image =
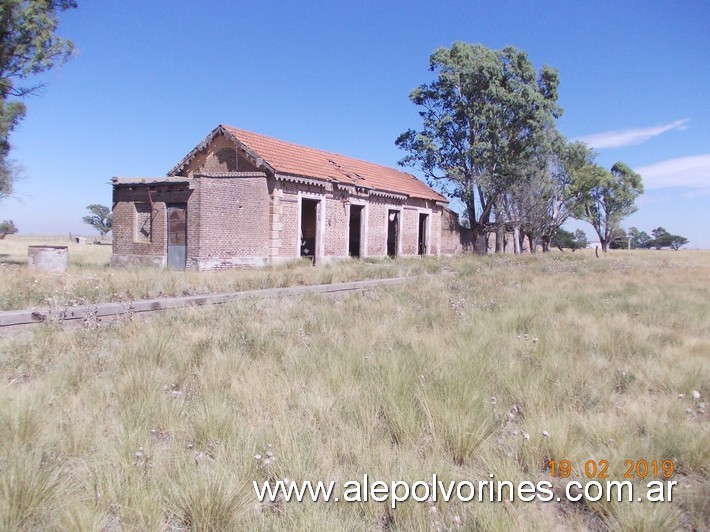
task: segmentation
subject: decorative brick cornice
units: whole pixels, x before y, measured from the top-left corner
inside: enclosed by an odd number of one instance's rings
[[[195,178],[199,178],[203,177],[210,178],[242,178],[261,177],[265,178],[268,175],[264,172],[202,172],[191,174]]]
[[[375,190],[370,190],[370,196],[376,196],[394,199],[405,201],[410,197],[408,196],[394,193],[385,191]]]
[[[301,176],[296,175],[284,174],[276,174],[275,176],[276,180],[280,181],[284,181],[315,186],[325,187],[332,186],[332,184],[322,180],[313,179]]]
[[[185,184],[192,185],[192,179],[185,177],[143,177],[133,178],[113,177],[112,182],[114,186],[119,185],[129,186],[142,185],[178,185]]]

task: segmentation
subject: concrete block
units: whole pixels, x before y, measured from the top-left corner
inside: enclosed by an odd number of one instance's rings
[[[52,272],[66,272],[68,265],[68,246],[63,246],[32,245],[34,246],[28,246],[28,269]]]

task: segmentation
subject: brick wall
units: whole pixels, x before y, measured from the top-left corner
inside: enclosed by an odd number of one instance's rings
[[[388,211],[391,206],[381,198],[370,198],[368,202],[368,225],[366,229],[368,233],[367,252],[367,256],[386,256],[387,249],[386,245],[387,233],[387,221]]]
[[[327,256],[340,257],[348,257],[349,225],[349,204],[346,203],[347,195],[340,192],[336,192],[334,197],[327,198],[325,202],[325,212],[324,253]]]
[[[188,177],[190,174],[203,172],[205,173],[242,172],[254,172],[258,170],[246,159],[242,153],[238,153],[233,142],[221,135],[219,135],[202,151],[196,154],[194,158],[180,174]]]
[[[126,266],[150,264],[155,265],[164,265],[167,252],[167,236],[166,203],[188,203],[188,213],[190,209],[190,203],[194,202],[194,192],[185,185],[180,187],[168,186],[152,186],[114,187],[113,199],[114,203],[113,210],[114,215],[112,232],[113,236],[113,248],[112,265],[119,266]],[[152,199],[150,240],[137,234],[139,217],[136,211],[136,204],[149,206]],[[150,189],[150,201],[148,195]]]
[[[447,255],[459,254],[467,251],[471,251],[472,247],[472,240],[470,231],[460,226],[458,215],[448,209],[444,209],[441,217],[440,242],[441,240],[440,254]]]
[[[268,262],[271,246],[270,213],[269,208],[271,200],[265,177],[248,177],[226,178],[199,177],[199,212],[192,214],[198,218],[197,245],[197,254],[191,259],[199,264],[198,268],[203,270],[203,264],[210,269],[238,266],[240,258],[255,259]]]
[[[429,237],[430,243],[430,254],[435,255],[441,255],[442,218],[445,211],[444,207],[438,207],[431,217],[430,224],[430,233]]]
[[[401,255],[414,255],[418,254],[418,235],[419,213],[418,209],[407,206],[403,208],[401,215],[402,217],[402,230],[401,251]]]
[[[299,210],[300,206],[297,191],[293,188],[289,187],[284,182],[284,193],[281,199],[281,220],[282,228],[280,232],[280,247],[278,256],[283,257],[298,257],[301,253],[298,245],[299,229]]]
[[[195,178],[198,199],[190,217],[194,224],[188,223],[188,268],[200,270],[230,268],[268,264],[272,249],[272,202],[267,176],[213,177],[200,175]],[[239,152],[231,141],[222,136],[217,136],[202,152],[198,153],[183,171],[182,175],[205,174],[223,174],[229,172],[258,172],[257,168]]]
[[[387,240],[388,216],[390,210],[396,210],[400,217],[400,247],[398,251],[400,256],[410,256],[419,254],[419,214],[428,214],[428,226],[429,254],[438,255],[441,251],[441,233],[443,208],[421,200],[411,199],[405,203],[396,200],[374,197],[368,199],[369,214],[368,219],[368,256],[385,256],[387,251]]]

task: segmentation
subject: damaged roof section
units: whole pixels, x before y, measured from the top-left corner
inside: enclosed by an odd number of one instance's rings
[[[301,182],[304,178],[341,185],[391,193],[399,196],[419,198],[448,204],[448,199],[439,194],[413,175],[393,168],[280,140],[274,138],[224,125],[219,125],[206,138],[169,172],[167,176],[178,176],[200,152],[204,151],[213,139],[218,135],[223,135],[230,140],[247,155],[258,168],[267,171],[279,179],[291,179]]]

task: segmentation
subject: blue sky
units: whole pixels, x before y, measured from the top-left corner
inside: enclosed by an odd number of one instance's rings
[[[599,151],[598,162],[608,167],[620,159],[642,174],[647,191],[637,203],[640,210],[623,223],[648,231],[660,225],[691,240],[689,247],[710,248],[710,36],[710,1],[642,2],[372,1],[346,2],[133,1],[93,2],[79,0],[79,8],[63,14],[59,33],[75,42],[78,53],[66,65],[29,82],[46,82],[43,94],[27,99],[28,115],[11,137],[14,158],[23,165],[25,178],[17,184],[17,198],[0,203],[0,219],[13,219],[21,232],[51,234],[92,233],[81,221],[89,203],[111,204],[111,176],[156,176],[163,175],[216,126],[221,123],[395,167],[404,154],[393,143],[404,130],[421,126],[416,107],[407,99],[411,89],[432,79],[427,57],[437,48],[461,40],[497,49],[510,44],[526,51],[537,68],[547,64],[560,69],[560,104],[565,110],[558,127],[568,138],[585,140]],[[588,224],[577,224],[593,237]]]

